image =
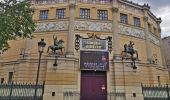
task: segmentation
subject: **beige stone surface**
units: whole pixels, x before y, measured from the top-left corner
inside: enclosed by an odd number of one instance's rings
[[[0,78],[3,77],[7,83],[8,79],[8,72],[14,72],[13,81],[22,82],[35,83],[38,65],[38,60],[39,56],[37,43],[39,42],[41,38],[45,38],[46,46],[43,53],[40,67],[40,71],[39,82],[45,81],[44,100],[68,100],[68,98],[65,98],[63,92],[68,91],[74,91],[80,93],[81,89],[81,72],[79,63],[80,59],[80,50],[76,51],[74,48],[75,40],[75,34],[79,34],[83,37],[88,37],[88,34],[92,34],[94,33],[98,36],[103,39],[109,36],[112,36],[113,49],[111,53],[109,53],[109,69],[107,72],[107,92],[121,92],[125,93],[126,100],[143,100],[141,85],[142,84],[158,85],[158,76],[160,76],[160,80],[161,84],[169,84],[169,77],[167,68],[163,66],[161,50],[161,46],[149,41],[146,36],[143,38],[135,37],[133,32],[128,30],[126,31],[132,33],[119,34],[120,32],[118,25],[123,25],[129,28],[127,29],[145,30],[145,36],[147,33],[145,24],[150,23],[152,28],[156,28],[156,34],[153,29],[151,31],[152,35],[159,39],[160,39],[160,32],[159,30],[160,26],[155,17],[142,13],[143,9],[141,7],[131,6],[127,3],[125,7],[125,4],[120,2],[114,2],[113,5],[109,4],[90,4],[77,2],[75,6],[74,11],[70,12],[70,4],[68,3],[55,4],[41,5],[32,5],[35,11],[33,16],[33,20],[38,23],[58,22],[65,21],[70,22],[68,30],[61,31],[59,30],[53,31],[35,32],[33,33],[34,37],[32,40],[22,39],[18,39],[9,41],[10,49],[2,54],[0,54]],[[138,68],[136,72],[132,69],[131,60],[114,59],[114,54],[121,54],[124,49],[123,45],[129,43],[129,41],[133,41],[135,43],[134,48],[138,51],[139,57],[139,61],[135,61]],[[112,30],[108,32],[101,31],[83,30],[74,30],[74,21],[83,21],[93,23],[99,22],[102,23],[112,23]],[[58,39],[64,39],[64,45],[65,49],[63,52],[64,54],[59,57],[57,61],[58,65],[57,68],[53,66],[55,59],[54,55],[47,54],[48,45],[53,45],[53,35],[57,36]],[[108,21],[97,20],[97,10],[101,10],[108,10]],[[90,9],[90,19],[80,19],[80,8],[86,8]],[[56,9],[60,8],[66,8],[66,14],[65,19],[56,19]],[[40,10],[49,10],[49,16],[48,20],[42,21],[39,20],[39,14]],[[128,14],[128,25],[120,24],[120,13]],[[152,54],[156,54],[158,61],[156,64],[149,64],[147,58]],[[137,17],[140,18],[141,26],[140,28],[134,27],[133,23],[133,17]],[[23,59],[19,52],[21,48],[26,49],[26,53],[29,55]],[[67,51],[71,51],[75,55],[67,56],[66,54]],[[113,13],[113,7],[118,8],[118,11]],[[144,17],[148,17],[148,21],[146,23],[144,21]],[[136,93],[137,97],[135,98],[133,97],[133,93]],[[79,100],[78,96],[71,100]],[[52,92],[57,93],[53,98]],[[72,18],[70,18],[73,12],[75,16]],[[114,100],[113,98],[108,97],[109,100]],[[149,14],[151,12],[146,10]]]

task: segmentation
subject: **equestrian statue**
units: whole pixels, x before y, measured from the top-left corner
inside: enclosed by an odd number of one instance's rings
[[[134,43],[133,41],[130,41],[129,44],[124,44],[124,52],[123,50],[121,56],[122,54],[122,61],[126,56],[127,58],[128,53],[129,54],[132,56],[130,57],[133,61],[133,59],[138,59],[138,54],[137,49],[136,51],[133,47]]]
[[[49,46],[47,52],[48,54],[50,48],[53,54],[56,54],[56,50],[60,50],[62,55],[63,53],[63,49],[65,49],[63,45],[64,41],[62,39],[58,40],[57,37],[53,36],[53,38],[54,44]]]

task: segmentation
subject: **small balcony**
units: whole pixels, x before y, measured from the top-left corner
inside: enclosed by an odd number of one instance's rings
[[[31,4],[36,5],[40,5],[53,4],[62,4],[63,2],[63,4],[68,2],[68,0],[32,0],[31,3]]]
[[[78,0],[78,2],[83,3],[96,4],[111,4],[112,0]]]

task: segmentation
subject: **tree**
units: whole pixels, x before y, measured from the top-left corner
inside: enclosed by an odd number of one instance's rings
[[[30,38],[32,37],[32,33],[35,29],[35,24],[32,19],[33,11],[30,6],[31,6],[29,2],[25,0],[24,1],[12,0],[5,0],[0,2],[0,50],[4,51],[8,49],[9,47],[8,41],[11,40],[18,38]]]

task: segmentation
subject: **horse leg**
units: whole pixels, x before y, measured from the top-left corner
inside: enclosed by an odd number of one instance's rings
[[[126,52],[122,51],[121,56],[122,56],[122,60],[124,60],[125,54],[124,53]]]
[[[56,54],[56,50],[54,48],[53,53]]]

